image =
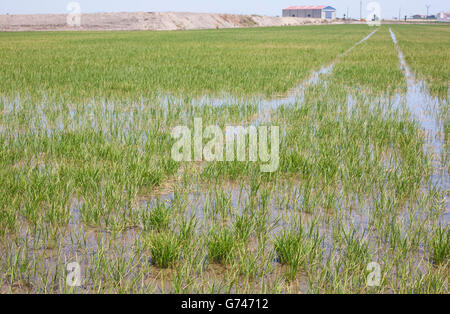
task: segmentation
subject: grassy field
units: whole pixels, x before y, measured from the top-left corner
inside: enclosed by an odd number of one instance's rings
[[[406,60],[413,70],[417,72],[429,85],[430,92],[434,95],[438,95],[442,97],[448,97],[448,88],[450,85],[450,81],[448,73],[450,72],[450,65],[448,61],[450,58],[450,53],[447,48],[450,44],[450,28],[444,25],[432,26],[415,25],[408,27],[398,24],[395,28],[399,38],[401,46],[405,51]]]
[[[368,40],[360,41],[376,29],[361,25],[319,26],[168,32],[0,33],[0,247],[0,292],[67,293],[448,293],[449,250],[449,179],[448,151],[449,137],[448,94],[450,26],[391,25],[399,43],[396,47],[387,26],[381,26]],[[260,162],[175,162],[171,157],[172,127],[191,124],[199,116],[205,125],[273,125],[280,126],[279,169],[272,173],[260,173]],[[81,286],[67,286],[68,264],[75,261],[81,265]],[[401,50],[415,75],[414,83],[404,75],[397,48]],[[367,284],[377,266],[381,278],[376,285]],[[415,115],[417,105],[424,108],[424,116]]]
[[[34,96],[52,96],[79,101],[95,97],[129,100],[151,97],[161,92],[188,95],[228,92],[241,95],[283,93],[306,77],[310,70],[332,61],[334,57],[348,48],[367,33],[367,27],[357,26],[353,29],[331,27],[325,32],[319,28],[311,27],[308,32],[299,32],[297,28],[278,28],[192,31],[186,32],[113,32],[22,34],[4,33],[0,35],[0,59],[2,92],[13,96],[19,93]]]

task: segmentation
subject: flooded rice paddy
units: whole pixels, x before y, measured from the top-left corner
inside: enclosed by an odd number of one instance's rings
[[[396,38],[396,28],[383,27],[361,31],[363,39],[351,42],[324,65],[310,71],[297,87],[280,96],[175,96],[165,93],[138,102],[101,100],[58,104],[44,98],[37,102],[24,96],[4,97],[1,103],[0,137],[3,145],[2,162],[6,169],[2,175],[2,226],[1,292],[88,293],[110,292],[159,293],[326,293],[448,293],[449,231],[448,98],[431,94],[426,82],[407,64],[402,44],[409,36]],[[170,159],[171,129],[177,125],[191,125],[195,116],[218,125],[279,125],[282,137],[280,148],[280,168],[273,174],[263,174],[251,162],[175,162]],[[78,262],[81,270],[81,285],[74,287],[67,284],[67,263]],[[371,262],[379,266],[378,283],[368,284]]]

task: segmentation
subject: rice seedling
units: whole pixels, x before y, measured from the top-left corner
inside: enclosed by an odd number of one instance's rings
[[[440,228],[435,229],[432,235],[431,240],[432,254],[431,258],[435,264],[448,263],[449,256],[450,252],[449,240],[450,230],[442,227],[438,227]]]
[[[179,226],[179,238],[181,242],[185,243],[189,243],[194,238],[195,232],[197,229],[198,221],[195,216],[192,216],[188,218],[182,217]]]
[[[181,242],[175,234],[171,232],[162,232],[164,233],[149,234],[145,241],[145,245],[149,248],[153,264],[158,267],[163,268],[167,268],[173,266],[177,262],[180,257],[181,251]]]
[[[244,214],[245,215],[238,216],[235,218],[234,225],[234,233],[238,241],[247,242],[250,237],[255,229],[255,223],[253,219],[250,215]]]
[[[149,231],[153,231],[162,232],[168,230],[170,226],[171,218],[171,211],[170,207],[167,207],[162,201],[158,200],[153,208],[146,210],[142,211],[141,218],[144,230]]]
[[[289,270],[287,273],[287,278],[292,279],[296,276],[298,269],[302,263],[307,254],[304,247],[302,243],[302,234],[298,232],[292,231],[291,232],[285,233],[279,236],[275,240],[274,248],[278,255],[281,264],[285,264],[289,266]]]
[[[278,256],[280,263],[288,266],[288,269],[286,273],[286,277],[289,281],[295,278],[300,267],[306,270],[315,259],[320,259],[322,242],[319,235],[314,230],[314,225],[311,225],[309,231],[305,231],[301,226],[295,229],[284,231],[275,237],[274,242],[274,249]]]
[[[225,264],[230,261],[232,257],[233,251],[236,245],[234,235],[232,230],[226,228],[221,230],[213,229],[209,232],[207,239],[205,239],[208,250],[208,259],[212,262],[221,264]]]

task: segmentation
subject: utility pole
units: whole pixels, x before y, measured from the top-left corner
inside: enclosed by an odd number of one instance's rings
[[[362,1],[360,1],[360,20],[362,20]]]
[[[426,18],[428,21],[429,15],[429,8],[432,6],[430,5],[426,5],[427,10],[427,14]]]
[[[399,8],[399,12],[398,19],[400,22],[401,18],[401,8]]]
[[[349,17],[349,8],[347,6],[347,14],[346,15],[348,19]]]

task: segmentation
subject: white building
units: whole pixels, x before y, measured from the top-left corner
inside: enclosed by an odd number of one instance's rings
[[[336,19],[336,9],[330,6],[292,6],[282,10],[282,16],[285,17],[312,18],[321,19]]]
[[[442,12],[437,14],[437,19],[440,21],[450,21],[450,12]]]

